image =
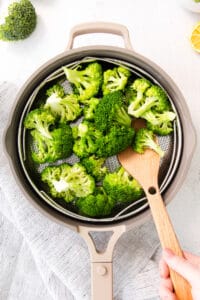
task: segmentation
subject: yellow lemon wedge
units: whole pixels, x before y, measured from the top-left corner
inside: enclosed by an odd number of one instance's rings
[[[190,37],[190,41],[193,49],[196,51],[200,53],[200,22],[198,22],[193,29]]]

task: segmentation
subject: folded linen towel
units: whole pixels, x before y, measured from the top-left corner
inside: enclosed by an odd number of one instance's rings
[[[8,162],[2,151],[2,141],[0,152],[0,193],[1,197],[0,208],[1,212],[8,218],[23,241],[22,254],[27,251],[31,256],[24,255],[24,269],[26,265],[26,259],[31,258],[34,263],[49,294],[52,299],[70,300],[74,299],[81,300],[90,300],[90,260],[87,246],[80,235],[65,226],[53,222],[36,210],[27,200],[17,185],[10,170]],[[159,278],[157,266],[153,257],[159,247],[159,243],[155,229],[151,220],[146,223],[123,234],[118,241],[114,250],[113,261],[114,289],[114,300],[149,299],[159,299],[157,291],[157,287]],[[16,88],[7,82],[0,85],[0,118],[3,125],[0,129],[0,134],[2,139],[3,129],[6,127],[9,114],[15,98]],[[95,242],[97,243],[98,248],[103,247],[105,241],[102,235],[96,234]],[[29,295],[24,292],[22,299],[18,293],[7,299],[24,300],[29,299]],[[16,279],[22,281],[23,278],[20,273],[20,278]],[[42,289],[42,284],[38,287]]]

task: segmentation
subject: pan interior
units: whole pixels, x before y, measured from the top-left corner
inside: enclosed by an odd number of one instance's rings
[[[44,102],[46,89],[54,83],[56,82],[60,82],[67,92],[71,93],[71,87],[69,83],[65,78],[63,70],[61,66],[41,82],[41,84],[35,89],[30,97],[27,101],[22,114],[19,126],[18,135],[18,149],[21,165],[30,184],[42,201],[44,201],[63,214],[69,217],[88,222],[109,223],[115,221],[120,221],[135,216],[149,207],[148,205],[146,197],[137,200],[127,206],[117,206],[111,216],[106,218],[90,218],[79,215],[76,211],[73,204],[67,203],[59,199],[55,199],[49,194],[46,186],[40,179],[40,173],[48,164],[36,164],[32,159],[30,154],[34,144],[31,136],[27,130],[26,131],[23,125],[23,120],[29,111],[40,106]],[[174,123],[174,130],[172,134],[167,136],[158,137],[159,143],[165,154],[160,163],[159,176],[158,180],[161,192],[164,195],[176,172],[179,162],[181,153],[182,141],[181,123],[180,121],[178,112],[171,98],[169,97],[172,106],[177,115],[177,117]],[[108,68],[114,65],[123,65],[130,70],[135,77],[144,77],[148,79],[152,82],[159,85],[163,88],[159,82],[151,75],[138,67],[123,61],[107,58],[87,57],[83,59],[69,64],[68,67],[74,68],[81,63],[86,63],[94,60],[99,61]],[[120,164],[116,156],[111,156],[106,161],[106,165],[111,172],[115,170]],[[74,154],[66,159],[60,160],[50,165],[56,165],[65,162],[72,164],[79,161],[79,160]],[[77,124],[82,121],[79,118],[79,120],[71,124],[72,126]]]

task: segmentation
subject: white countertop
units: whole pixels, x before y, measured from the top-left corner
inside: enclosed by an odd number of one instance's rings
[[[0,83],[6,82],[13,84],[19,89],[32,73],[45,62],[65,50],[68,40],[70,29],[75,25],[83,22],[100,21],[121,23],[128,28],[134,50],[152,60],[165,70],[176,83],[184,95],[193,119],[198,139],[200,135],[200,125],[199,121],[200,111],[200,54],[195,53],[192,49],[189,41],[189,37],[193,27],[200,18],[200,14],[192,13],[182,8],[178,1],[170,0],[166,1],[152,0],[126,0],[122,1],[110,0],[75,0],[71,1],[61,0],[44,0],[40,1],[32,0],[38,15],[38,23],[35,32],[27,39],[21,42],[11,43],[0,42]],[[200,255],[200,238],[199,234],[200,222],[200,165],[199,146],[198,144],[186,179],[182,187],[168,207],[169,212],[182,247]],[[82,46],[99,44],[123,46],[123,42],[118,36],[111,39],[109,35],[82,36],[76,39],[75,46]],[[0,254],[4,252],[2,247],[10,247],[13,240],[12,235],[16,237],[15,232],[10,224],[9,226],[2,215],[0,230],[4,232],[4,227],[9,237],[9,245],[0,242]],[[4,255],[4,266],[9,265],[5,261],[8,256]],[[2,297],[0,292],[0,300],[8,299]],[[15,239],[16,246],[20,241]],[[14,295],[8,300],[15,299]],[[3,263],[0,256],[0,265]],[[13,254],[16,249],[12,248]],[[37,281],[36,275],[33,279]],[[0,12],[2,7],[0,2]]]

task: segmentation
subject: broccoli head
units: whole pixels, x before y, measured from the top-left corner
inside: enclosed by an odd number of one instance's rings
[[[115,203],[114,199],[111,198],[107,196],[107,195],[102,187],[97,187],[94,192],[94,193],[82,198],[82,197],[77,199],[76,204],[79,214],[84,215],[90,217],[102,217],[110,215],[114,207]]]
[[[93,62],[88,64],[84,70],[80,65],[75,69],[71,69],[67,67],[63,67],[66,77],[69,82],[73,84],[78,92],[80,101],[84,103],[87,100],[96,95],[99,91],[102,81],[102,69],[101,65],[97,62]]]
[[[5,18],[5,19],[4,23],[0,25],[0,39],[4,41],[15,41],[24,39],[28,37],[34,30],[36,26],[37,18],[36,14],[35,9],[32,4],[29,0],[20,0],[19,2],[15,2],[11,3],[8,7],[8,14]]]
[[[144,94],[148,88],[152,85],[150,81],[145,78],[139,78],[135,79],[135,80],[131,86],[131,87],[136,93],[136,98],[137,100],[141,100],[143,98]]]
[[[151,111],[147,111],[143,116],[143,117],[147,122],[147,128],[157,134],[162,136],[170,134],[173,130],[173,122],[176,117],[176,115],[174,112],[170,111],[165,111],[161,113],[160,113],[150,110]]]
[[[131,76],[131,72],[127,69],[121,66],[117,67],[114,67],[116,68],[106,70],[103,74],[103,81],[102,90],[104,95],[105,95],[118,90],[123,90],[125,87],[127,83],[130,76]]]
[[[73,140],[72,131],[70,126],[66,124],[61,124],[56,128],[55,128],[49,132],[50,134],[50,138],[48,138],[43,135],[38,131],[36,129],[31,131],[31,134],[33,138],[33,142],[34,146],[32,150],[32,156],[33,160],[37,163],[54,162],[59,159],[67,158],[68,157],[72,154],[73,144]]]
[[[63,87],[57,84],[47,90],[47,93],[48,97],[44,106],[45,109],[48,109],[54,114],[60,118],[60,122],[66,122],[73,121],[78,117],[79,117],[82,111],[82,109],[79,104],[78,100],[78,96],[74,94],[70,94],[65,96]]]
[[[97,181],[101,181],[104,178],[108,171],[106,167],[105,165],[104,167],[105,159],[106,158],[98,158],[94,155],[92,155],[92,156],[84,158],[81,160],[81,164],[86,168],[87,172],[88,173],[92,175]]]
[[[83,110],[84,118],[85,120],[89,120],[90,121],[94,120],[95,113],[97,106],[99,103],[99,99],[97,98],[92,98],[86,102]]]
[[[96,109],[95,116],[95,124],[97,128],[98,129],[102,131],[106,131],[113,126],[114,123],[117,124],[123,125],[129,127],[131,127],[131,117],[127,114],[127,109],[124,103],[124,99],[123,95],[121,91],[116,91],[111,93],[104,96],[99,103]]]
[[[80,197],[85,197],[93,193],[95,188],[95,184],[94,180],[91,176],[87,174],[84,167],[78,163],[77,163],[72,166],[66,163],[56,166],[49,166],[44,169],[41,174],[41,178],[43,182],[47,183],[51,196],[64,199],[67,202],[72,202],[75,198]]]
[[[152,131],[146,128],[141,128],[136,132],[134,141],[133,148],[136,152],[141,153],[141,154],[144,153],[145,149],[149,148],[153,150],[159,154],[162,158],[164,156],[164,152],[155,140],[155,137]]]
[[[50,127],[55,124],[56,120],[55,116],[49,111],[42,108],[38,108],[29,112],[25,118],[24,123],[25,128],[30,129],[36,129],[43,137],[48,139],[52,139],[52,136],[50,132]]]
[[[143,194],[143,190],[139,183],[130,175],[128,173],[123,167],[120,167],[116,172],[107,174],[104,179],[103,182],[103,187],[108,196],[115,200],[117,202],[115,203],[124,204],[139,199]]]

